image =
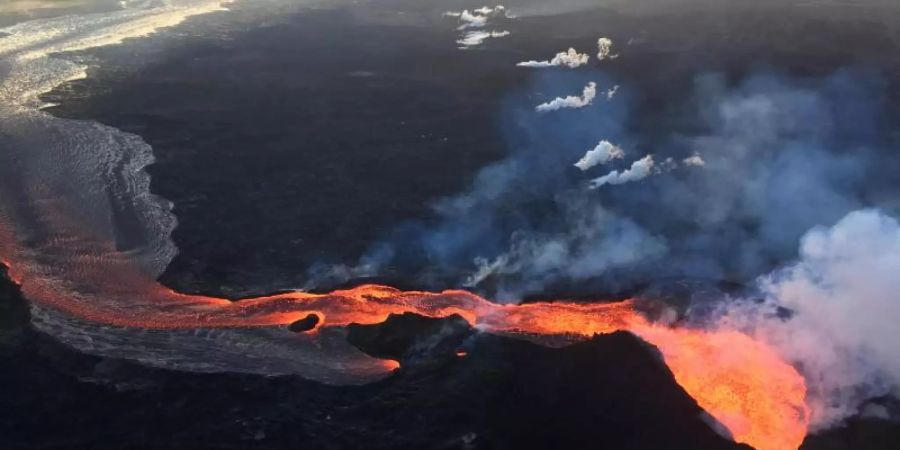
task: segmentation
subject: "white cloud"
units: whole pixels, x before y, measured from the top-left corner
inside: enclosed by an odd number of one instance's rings
[[[586,152],[584,156],[577,162],[574,165],[581,170],[585,171],[600,164],[604,164],[614,159],[620,159],[624,157],[624,151],[619,147],[606,140],[601,140],[596,147]]]
[[[601,61],[607,59],[614,59],[618,57],[618,54],[613,54],[612,51],[613,42],[610,38],[602,37],[598,39],[598,51],[597,58]]]
[[[652,174],[655,164],[652,155],[648,155],[643,158],[633,163],[630,168],[620,172],[615,170],[601,177],[595,179],[590,182],[590,189],[596,189],[608,184],[617,185],[644,179]]]
[[[596,83],[591,82],[583,89],[582,97],[576,96],[558,97],[551,101],[539,105],[535,108],[537,112],[545,112],[554,111],[565,108],[581,108],[590,105],[596,96]]]
[[[569,48],[568,51],[557,53],[551,60],[543,61],[533,61],[521,62],[516,65],[520,67],[539,68],[562,66],[574,68],[587,64],[589,60],[589,55],[585,54],[579,53],[573,48]]]

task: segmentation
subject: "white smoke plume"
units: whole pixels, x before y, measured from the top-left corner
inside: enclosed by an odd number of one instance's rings
[[[502,16],[509,17],[506,8],[501,5],[494,7],[485,6],[471,11],[467,10],[459,11],[449,11],[444,13],[444,16],[459,18],[460,24],[457,29],[463,32],[457,41],[460,49],[465,49],[483,44],[487,39],[504,37],[510,34],[509,31],[482,31],[478,30],[464,31],[471,28],[485,28],[491,19]]]
[[[608,59],[615,59],[620,55],[616,54],[613,54],[612,51],[613,42],[610,38],[602,37],[598,39],[598,52],[597,56],[598,60],[602,61]]]
[[[878,210],[868,209],[850,213],[830,228],[816,227],[805,234],[801,241],[798,261],[758,280],[765,298],[763,306],[747,301],[732,304],[722,319],[724,325],[748,329],[780,350],[783,356],[796,363],[805,377],[810,390],[808,400],[812,410],[812,429],[823,429],[838,424],[844,419],[861,412],[866,400],[883,395],[900,387],[900,331],[897,324],[900,317],[900,222]],[[778,307],[792,311],[789,319],[775,313]]]
[[[589,59],[589,55],[577,52],[574,48],[570,48],[566,51],[557,53],[551,60],[539,61],[533,60],[519,63],[516,65],[520,67],[539,68],[555,67],[564,66],[570,68],[576,68],[588,63]]]
[[[507,15],[507,11],[504,5],[498,5],[493,7],[484,6],[480,8],[474,10],[474,12],[481,15],[490,17],[502,15]]]
[[[489,38],[501,38],[509,35],[510,31],[471,31],[464,34],[457,42],[460,49],[464,49],[480,45]]]
[[[616,169],[605,175],[595,179],[590,182],[590,189],[596,189],[608,184],[618,185],[641,180],[651,175],[654,169],[655,163],[652,155],[648,155],[643,158],[634,162],[631,167],[621,172]]]
[[[624,157],[624,151],[619,147],[606,140],[601,140],[596,147],[586,152],[584,156],[578,161],[574,165],[581,170],[585,171],[598,165],[604,164],[614,159],[620,159]]]
[[[461,23],[457,29],[464,30],[468,28],[481,28],[487,25],[489,19],[501,16],[507,16],[506,9],[503,5],[499,5],[493,8],[486,6],[470,11],[467,9],[460,11],[449,11],[444,13],[445,16],[458,18]]]
[[[538,112],[545,112],[554,111],[565,108],[582,108],[591,104],[597,95],[596,82],[590,82],[584,89],[581,97],[576,96],[558,97],[551,101],[539,105],[534,109]]]

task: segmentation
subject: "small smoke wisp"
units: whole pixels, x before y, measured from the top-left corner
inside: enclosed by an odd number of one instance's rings
[[[539,68],[558,67],[577,68],[586,64],[589,62],[589,55],[577,52],[574,48],[570,48],[566,51],[557,53],[551,60],[538,61],[534,60],[517,63],[517,67]]]
[[[558,97],[548,102],[536,106],[535,111],[543,113],[568,108],[582,108],[591,105],[597,94],[597,86],[595,82],[590,82],[583,90],[582,96],[576,96]]]
[[[573,165],[583,171],[585,171],[598,165],[604,164],[614,159],[622,159],[624,156],[624,150],[606,140],[601,140],[596,147],[586,152],[584,156]]]
[[[616,85],[606,91],[606,96],[607,100],[612,100],[617,94],[620,88],[620,85]]]

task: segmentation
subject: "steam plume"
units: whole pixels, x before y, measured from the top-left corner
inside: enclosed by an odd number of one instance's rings
[[[462,49],[480,45],[486,40],[492,38],[501,38],[509,35],[510,31],[492,31],[488,32],[484,31],[471,31],[464,34],[457,42]]]
[[[591,181],[590,185],[591,189],[596,189],[608,184],[617,185],[641,180],[651,175],[655,165],[654,160],[652,155],[648,155],[643,158],[634,162],[630,168],[621,172],[614,170],[607,174]]]
[[[610,38],[602,37],[598,39],[598,52],[597,56],[598,60],[602,61],[608,59],[614,59],[618,57],[618,54],[613,54],[612,51],[613,42]]]
[[[551,60],[539,61],[532,60],[532,61],[521,62],[516,65],[520,67],[541,68],[563,66],[570,68],[576,68],[588,63],[590,55],[579,53],[573,48],[569,48],[568,51],[557,53]]]
[[[481,28],[487,25],[489,19],[501,16],[506,14],[506,7],[499,5],[493,8],[486,6],[476,9],[470,12],[467,8],[461,11],[449,11],[444,13],[445,16],[458,18],[461,24],[457,29],[464,30],[468,28]]]
[[[603,140],[598,143],[596,147],[590,150],[577,162],[574,165],[583,171],[585,171],[595,166],[606,163],[614,159],[620,159],[624,157],[624,151],[619,147],[614,145],[607,140]]]
[[[501,5],[498,5],[494,7],[484,6],[480,8],[474,10],[475,13],[480,14],[486,16],[492,16],[503,15],[507,14],[505,6]]]
[[[499,31],[495,30],[489,31],[466,31],[467,29],[476,28],[484,28],[488,23],[490,19],[502,16],[509,17],[504,6],[500,5],[493,7],[485,6],[477,9],[472,12],[465,10],[457,12],[453,11],[444,12],[444,16],[458,18],[461,23],[457,29],[462,31],[460,38],[456,41],[460,49],[465,49],[483,44],[486,39],[504,37],[510,34],[509,31]]]
[[[900,336],[897,326],[900,312],[900,223],[878,210],[866,209],[850,213],[830,228],[819,226],[806,233],[801,240],[798,261],[761,278],[759,284],[765,299],[764,305],[743,301],[729,306],[723,321],[726,325],[749,328],[759,336],[775,344],[785,356],[798,363],[808,380],[814,428],[827,428],[860,411],[866,400],[884,395],[900,386],[900,346],[896,345]],[[787,320],[777,313],[777,308],[787,308],[791,313]]]
[[[547,112],[554,111],[565,108],[582,108],[591,104],[596,96],[596,82],[590,82],[584,89],[581,97],[576,96],[558,97],[548,102],[539,105],[534,109],[538,112]]]

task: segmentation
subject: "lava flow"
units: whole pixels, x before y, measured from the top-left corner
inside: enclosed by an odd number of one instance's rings
[[[234,302],[213,298],[178,294],[155,285],[157,292],[146,297],[154,299],[155,306],[135,305],[127,311],[97,308],[43,292],[32,292],[25,283],[26,296],[48,300],[55,307],[82,318],[116,326],[165,329],[286,325],[311,313],[320,316],[318,327],[345,326],[352,323],[373,324],[383,322],[389,315],[410,312],[431,317],[442,317],[458,314],[481,330],[524,336],[566,335],[576,339],[623,330],[632,332],[659,348],[676,381],[707,411],[730,431],[735,441],[748,444],[759,450],[793,450],[799,447],[807,431],[809,414],[805,401],[806,390],[803,377],[770,348],[744,334],[731,331],[707,331],[685,328],[672,328],[652,323],[634,309],[633,302],[595,303],[540,302],[517,305],[500,305],[464,291],[433,293],[397,290],[389,287],[370,285],[323,294],[291,293]]]
[[[373,324],[383,322],[391,314],[414,313],[430,317],[445,317],[456,313],[480,330],[522,337],[538,342],[554,336],[576,340],[624,330],[635,334],[659,349],[675,380],[708,412],[729,430],[735,441],[763,450],[796,450],[807,433],[809,419],[804,378],[769,346],[736,331],[675,328],[651,322],[635,308],[632,301],[605,303],[540,302],[515,305],[500,305],[466,291],[453,290],[436,293],[397,290],[386,286],[368,285],[322,294],[295,292],[238,301],[178,293],[164,287],[136,268],[131,258],[104,244],[73,248],[72,241],[60,239],[43,248],[41,255],[65,255],[38,262],[29,252],[4,251],[11,278],[20,284],[24,295],[37,304],[89,322],[120,327],[163,330],[286,326],[313,313],[319,318],[315,329],[306,333],[312,337],[327,327],[342,327],[352,323]],[[396,368],[395,361],[378,361],[380,371]],[[7,241],[0,232],[0,244]]]

